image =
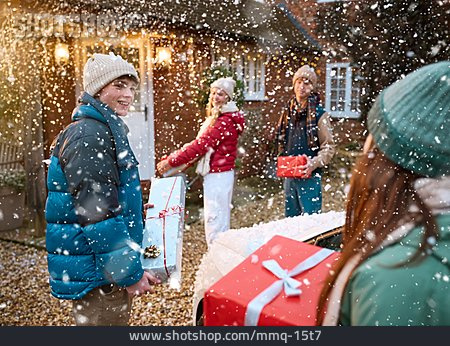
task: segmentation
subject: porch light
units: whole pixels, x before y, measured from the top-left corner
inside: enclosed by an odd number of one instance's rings
[[[155,61],[156,65],[161,66],[167,66],[171,63],[172,53],[172,49],[169,47],[157,47],[156,50],[156,54]]]
[[[57,43],[55,46],[55,50],[54,55],[55,53],[55,59],[58,64],[64,64],[68,62],[70,57],[68,44],[62,43]]]

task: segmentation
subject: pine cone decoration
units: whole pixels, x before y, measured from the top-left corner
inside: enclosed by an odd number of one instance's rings
[[[161,250],[155,245],[150,245],[144,249],[144,253],[143,255],[145,259],[153,258],[157,258],[161,253]]]

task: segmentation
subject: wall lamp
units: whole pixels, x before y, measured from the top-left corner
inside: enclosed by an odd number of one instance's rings
[[[55,46],[55,50],[54,55],[55,53],[55,59],[58,64],[63,64],[68,63],[70,56],[69,49],[69,45],[64,43],[57,43]]]
[[[156,49],[155,60],[155,64],[159,67],[166,67],[170,65],[172,61],[172,48],[170,47],[157,47]]]

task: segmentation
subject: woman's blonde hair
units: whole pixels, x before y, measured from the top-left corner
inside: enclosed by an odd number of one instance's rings
[[[206,107],[206,116],[208,117],[212,115],[213,106],[212,105],[212,93],[210,88],[210,90],[209,97],[207,106]],[[230,97],[226,94],[227,100],[227,102],[230,101]],[[213,125],[212,123],[211,127]]]

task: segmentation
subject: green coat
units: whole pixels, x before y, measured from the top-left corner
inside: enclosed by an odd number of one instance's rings
[[[415,252],[424,228],[418,227],[411,231],[402,241],[389,246],[369,258],[356,269],[352,276],[343,298],[340,315],[340,324],[344,325],[391,326],[422,326],[450,325],[450,215],[441,215],[437,219],[441,237],[430,256],[418,264],[396,268],[389,267],[410,258]]]

